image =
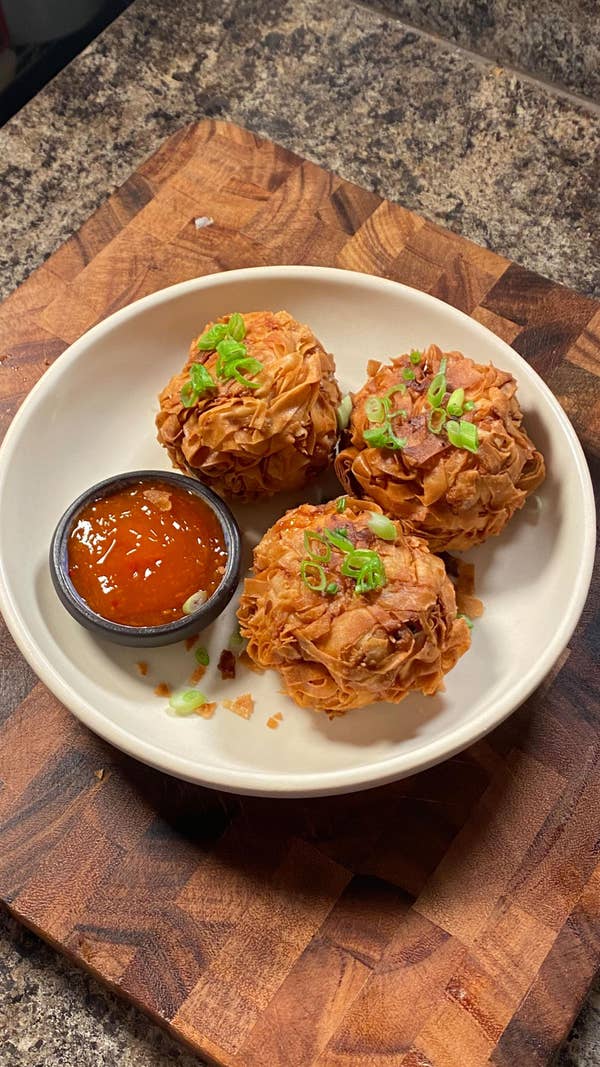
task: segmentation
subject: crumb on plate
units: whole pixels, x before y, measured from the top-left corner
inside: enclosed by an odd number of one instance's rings
[[[226,700],[222,701],[223,706],[243,718],[247,720],[252,716],[254,709],[254,699],[250,693],[245,693],[240,695],[233,700]]]
[[[170,697],[172,693],[172,688],[167,682],[161,682],[157,684],[154,690],[155,695],[159,697]]]
[[[215,711],[217,706],[217,702],[207,702],[196,709],[196,714],[205,719],[209,719],[213,717]]]
[[[187,651],[190,651],[194,646],[198,640],[200,635],[199,634],[195,634],[185,639],[185,647]]]
[[[268,728],[273,729],[277,729],[279,725],[283,720],[283,714],[279,712],[272,716],[268,719],[266,724]]]
[[[148,673],[148,664],[145,660],[136,662],[136,667],[140,676],[145,677]]]
[[[201,680],[204,675],[206,671],[206,667],[202,665],[198,665],[192,673],[189,678],[189,685],[195,685]]]

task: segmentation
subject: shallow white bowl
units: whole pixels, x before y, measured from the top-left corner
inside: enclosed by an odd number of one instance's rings
[[[89,728],[133,756],[178,777],[235,792],[294,796],[353,791],[400,778],[449,757],[495,727],[533,691],[563,651],[582,610],[590,580],[595,538],[593,495],[584,455],[568,419],[544,383],[514,351],[475,321],[428,295],[392,282],[357,273],[310,267],[274,267],[234,271],[186,282],[150,296],[118,312],[83,336],[49,369],[17,413],[0,452],[0,608],[21,651],[46,685]],[[376,704],[335,720],[297,707],[282,695],[276,673],[258,675],[240,668],[235,682],[221,683],[215,664],[235,625],[235,602],[202,638],[212,657],[203,687],[212,699],[231,698],[250,689],[257,703],[252,720],[245,721],[220,706],[212,720],[172,718],[152,691],[158,680],[183,685],[195,664],[182,646],[147,651],[148,677],[140,677],[135,665],[141,652],[108,645],[81,628],[62,608],[51,585],[47,557],[52,531],[63,510],[83,489],[105,477],[128,470],[169,466],[167,457],[155,440],[154,421],[157,391],[184,362],[190,340],[208,320],[226,312],[283,308],[309,325],[335,357],[343,391],[362,385],[367,360],[437,343],[442,349],[456,349],[484,364],[489,360],[516,375],[528,430],[547,460],[548,475],[536,501],[530,501],[501,537],[467,554],[476,566],[477,592],[485,602],[485,615],[475,624],[472,647],[447,678],[447,691],[431,699],[416,694],[398,706]],[[337,491],[331,474],[328,485],[315,485],[302,494],[235,509],[245,538],[247,564],[252,546],[280,513],[304,499],[316,501]],[[280,710],[285,718],[278,730],[266,729],[266,718]]]

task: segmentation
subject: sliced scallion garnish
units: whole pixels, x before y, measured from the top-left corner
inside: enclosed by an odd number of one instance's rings
[[[205,590],[199,590],[193,594],[184,602],[182,610],[184,614],[189,615],[193,614],[196,611],[207,601],[207,594]]]
[[[312,561],[323,563],[329,562],[331,555],[331,546],[328,544],[325,536],[312,530],[304,530],[304,547],[308,557]]]
[[[338,426],[340,430],[345,430],[349,423],[352,410],[352,399],[350,394],[346,394],[337,408],[337,416]]]
[[[373,447],[386,448],[392,450],[403,449],[407,443],[407,438],[399,438],[396,436],[388,422],[382,427],[377,426],[363,431],[363,438],[369,447]]]
[[[441,432],[447,420],[447,415],[443,408],[434,408],[428,418],[427,425],[429,430],[433,433],[437,435]]]
[[[475,406],[475,405],[474,401],[469,400],[465,402],[464,407],[465,412],[467,412],[473,410]]]
[[[209,666],[210,658],[208,652],[204,646],[199,646],[195,649],[195,653],[194,653],[196,661],[202,666]]]
[[[199,393],[194,388],[191,381],[187,381],[181,389],[180,394],[180,399],[183,407],[188,408],[194,407],[199,398]]]
[[[215,350],[218,343],[226,337],[228,332],[228,324],[217,323],[209,330],[202,334],[197,343],[197,349],[205,351]]]
[[[365,408],[365,413],[367,418],[370,423],[381,423],[385,419],[386,413],[384,402],[382,398],[377,396],[372,396],[366,401]]]
[[[341,496],[337,501],[336,506],[336,511],[339,513],[343,513],[346,509],[347,500],[345,496]]]
[[[195,689],[185,689],[174,692],[169,700],[169,704],[176,715],[184,717],[191,714],[207,702],[207,698],[203,693]]]
[[[338,592],[339,588],[338,583],[334,582],[329,582],[325,588],[325,593],[328,595],[334,595]]]
[[[374,513],[369,518],[368,525],[371,531],[378,537],[386,541],[394,541],[397,536],[397,529],[395,525],[387,516],[378,513]]]
[[[456,447],[462,448],[472,452],[477,452],[479,443],[477,426],[475,424],[462,420],[460,422],[452,421],[448,421],[445,428],[449,441]]]
[[[337,530],[327,530],[325,535],[330,544],[339,550],[345,553],[353,551],[355,546],[348,538],[344,527]]]
[[[392,387],[386,392],[385,397],[390,398],[397,393],[406,394],[406,385],[402,383],[398,383]]]
[[[440,363],[438,372],[433,379],[429,387],[427,394],[427,398],[431,406],[435,408],[440,406],[447,390],[446,374],[445,374],[447,362],[444,357]]]
[[[217,386],[212,376],[204,364],[195,362],[190,366],[190,381],[194,390],[196,390],[199,396],[211,389],[215,389]]]
[[[300,571],[303,582],[311,591],[318,592],[322,592],[326,589],[327,581],[325,571],[322,565],[309,560],[303,560],[301,564]]]
[[[246,326],[242,315],[236,312],[231,315],[227,324],[227,331],[232,338],[236,341],[242,341],[246,334]]]
[[[233,652],[238,652],[244,647],[244,639],[241,633],[238,624],[238,626],[231,634],[228,643],[228,649]]]
[[[446,405],[447,413],[452,417],[459,417],[463,414],[464,406],[464,388],[457,388],[452,393]]]
[[[410,360],[413,365],[417,365],[420,364],[422,357],[422,353],[417,350],[412,350],[409,356]]]
[[[463,618],[466,623],[469,629],[472,630],[474,625],[472,619],[467,615],[463,613],[458,613],[456,618]]]
[[[411,381],[415,379],[415,371],[410,367],[405,367],[402,372],[403,379],[406,381]]]

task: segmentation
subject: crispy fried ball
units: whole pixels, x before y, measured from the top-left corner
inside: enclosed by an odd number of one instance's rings
[[[238,614],[241,632],[248,640],[247,653],[260,668],[274,667],[280,672],[286,691],[298,704],[335,715],[379,701],[400,702],[411,690],[431,694],[443,689],[444,676],[470,646],[469,628],[463,618],[458,618],[453,585],[447,576],[442,560],[431,554],[423,540],[398,533],[394,541],[383,540],[371,531],[368,520],[382,509],[369,502],[347,499],[343,514],[337,510],[335,501],[319,506],[305,504],[287,513],[266,533],[254,552],[254,575],[246,579]],[[304,534],[308,529],[324,536],[326,531],[342,531],[357,548],[377,552],[384,565],[386,585],[374,591],[356,595],[356,581],[340,573],[345,554],[333,548],[325,567],[327,581],[338,588],[329,594],[312,591],[303,580],[301,567],[308,554]],[[320,552],[319,542],[309,541]]]
[[[405,530],[425,538],[433,552],[466,549],[500,533],[515,511],[523,505],[528,495],[539,486],[545,475],[544,461],[522,426],[522,414],[516,396],[517,385],[512,376],[490,364],[483,367],[458,352],[443,352],[432,344],[415,366],[408,355],[399,356],[386,365],[372,361],[368,366],[369,380],[355,396],[345,446],[336,459],[336,474],[347,491],[376,501],[390,516],[400,520]],[[439,426],[452,391],[463,388],[465,403],[475,405],[461,417],[476,425],[479,439],[476,452],[451,444],[445,426]],[[372,428],[375,403],[366,408],[370,398],[383,398],[393,388],[398,387],[389,397],[392,433],[407,442],[403,448],[372,447],[364,440],[364,432]],[[447,363],[446,374],[447,390],[438,416],[434,414],[427,393],[444,357]]]
[[[330,464],[337,441],[336,409],[340,401],[333,356],[327,353],[308,327],[295,321],[288,313],[259,311],[243,315],[246,331],[243,341],[249,359],[261,361],[262,370],[243,371],[248,380],[259,382],[255,389],[233,378],[223,379],[217,376],[217,352],[198,350],[197,338],[192,342],[186,366],[174,376],[159,396],[160,408],[156,421],[159,442],[167,448],[173,464],[185,472],[194,475],[224,497],[249,500],[300,487]],[[206,391],[191,408],[183,405],[180,392],[189,380],[189,369],[194,362],[203,363],[218,385]],[[227,324],[229,315],[217,320]]]

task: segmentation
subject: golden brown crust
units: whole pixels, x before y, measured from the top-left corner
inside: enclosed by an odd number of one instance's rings
[[[499,532],[545,477],[544,461],[522,426],[522,413],[516,398],[516,383],[511,375],[489,365],[479,365],[457,352],[442,353],[436,345],[429,346],[419,366],[412,366],[408,355],[399,356],[386,365],[371,364],[369,380],[355,396],[345,447],[336,458],[336,472],[346,491],[375,500],[387,513],[401,521],[405,529],[426,538],[432,551],[464,550]],[[477,425],[480,445],[476,454],[451,445],[443,431],[439,436],[429,431],[426,422],[431,411],[426,392],[445,354],[448,391],[463,387],[466,399],[476,403],[476,408],[463,417]],[[398,417],[393,424],[396,436],[409,438],[405,449],[394,451],[366,446],[362,432],[370,425],[364,409],[368,398],[384,395],[391,387],[403,382],[403,371],[408,366],[417,373],[414,381],[406,383],[406,394],[394,393],[391,408],[406,411],[406,417]]]
[[[188,378],[192,362],[202,362],[216,379],[216,352],[200,352],[194,339],[184,370],[174,376],[159,396],[160,408],[156,421],[159,442],[166,447],[174,465],[199,478],[223,496],[247,501],[283,490],[299,488],[331,463],[337,439],[336,409],[340,401],[333,357],[325,351],[308,327],[297,322],[286,312],[261,312],[244,313],[248,357],[259,359],[264,368],[256,377],[260,384],[255,390],[234,380],[218,381],[218,391],[208,391],[193,408],[184,408],[179,395]],[[227,322],[227,316],[216,321]]]
[[[348,499],[344,513],[337,513],[335,501],[317,507],[305,504],[285,514],[265,535],[254,552],[254,574],[246,579],[238,614],[241,632],[248,641],[247,653],[261,668],[274,667],[280,672],[287,692],[299,705],[337,714],[378,701],[400,702],[413,689],[430,695],[443,688],[443,678],[470,645],[469,629],[463,619],[457,619],[454,589],[446,574],[443,562],[429,551],[423,540],[399,534],[394,543],[378,539],[368,527],[370,513],[382,511],[373,503]],[[379,552],[385,567],[387,584],[377,592],[356,596],[354,581],[339,574],[343,556],[334,551],[326,568],[328,579],[339,584],[339,592],[331,597],[312,592],[302,581],[300,566],[305,557],[304,530],[333,530],[343,526],[356,546]]]

